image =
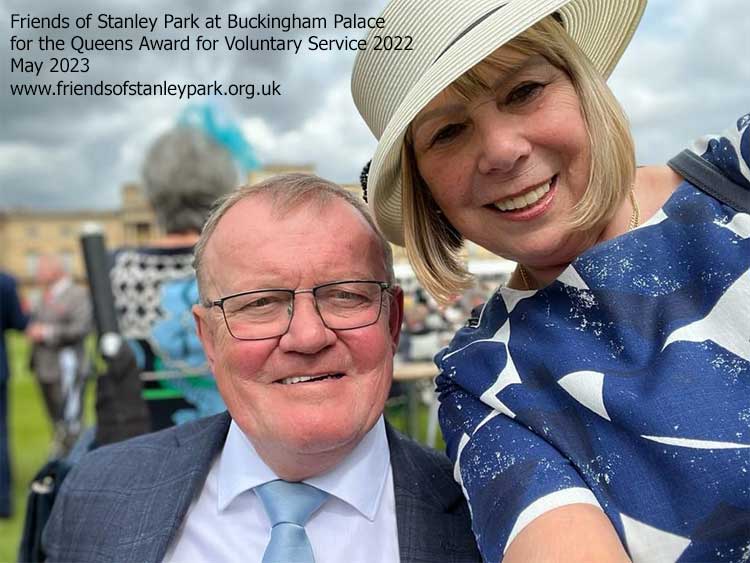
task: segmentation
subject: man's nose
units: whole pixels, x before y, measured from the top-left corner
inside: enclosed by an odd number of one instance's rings
[[[285,351],[312,354],[316,353],[331,345],[335,340],[336,336],[335,332],[326,327],[316,308],[311,294],[297,293],[295,297],[292,317],[289,328],[286,334],[282,336],[279,342],[279,347]]]

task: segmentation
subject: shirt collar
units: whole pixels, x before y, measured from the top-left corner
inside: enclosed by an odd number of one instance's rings
[[[347,457],[329,472],[309,478],[304,481],[340,499],[353,507],[370,521],[374,520],[385,486],[390,468],[390,456],[388,447],[384,421],[382,416]],[[224,511],[234,499],[244,492],[257,486],[278,478],[259,456],[250,441],[232,419],[226,440],[219,459],[218,489],[218,511]]]

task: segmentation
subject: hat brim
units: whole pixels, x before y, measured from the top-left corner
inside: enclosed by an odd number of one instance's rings
[[[555,12],[559,14],[568,33],[606,79],[611,73],[631,39],[645,8],[646,0],[537,0],[533,2],[510,2],[494,12],[455,42],[420,78],[409,91],[391,117],[380,139],[373,158],[368,177],[368,191],[371,195],[370,205],[379,226],[388,240],[398,245],[404,246],[401,187],[401,150],[405,133],[412,120],[433,98],[468,70],[506,43],[545,17]]]

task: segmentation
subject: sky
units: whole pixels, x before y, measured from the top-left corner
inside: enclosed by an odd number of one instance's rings
[[[187,101],[171,97],[10,96],[9,83],[53,83],[60,79],[99,82],[143,81],[263,83],[279,83],[283,94],[246,100],[242,96],[214,98],[209,102],[239,128],[262,164],[313,165],[318,174],[342,183],[356,183],[362,166],[372,156],[376,143],[353,104],[348,86],[355,52],[298,53],[206,52],[109,52],[88,54],[90,71],[84,74],[53,74],[44,69],[38,78],[11,70],[11,57],[24,57],[24,52],[10,50],[10,37],[33,38],[45,33],[68,44],[75,34],[87,39],[130,38],[139,41],[143,30],[76,30],[73,18],[90,13],[163,18],[164,13],[194,14],[202,18],[213,14],[247,16],[258,14],[324,16],[332,24],[333,14],[375,16],[383,9],[386,0],[255,0],[203,2],[196,0],[113,0],[104,4],[93,0],[0,0],[0,56],[3,60],[0,105],[0,209],[113,209],[119,207],[121,185],[138,180],[145,150],[158,135],[175,125],[187,106],[207,102],[199,99]],[[608,83],[631,119],[639,164],[663,163],[702,134],[720,132],[750,110],[750,11],[745,0],[650,0],[639,30]],[[11,13],[35,16],[69,16],[71,29],[46,31],[11,28]],[[331,30],[265,34],[306,40],[312,34],[330,37],[364,37],[364,30]],[[202,32],[179,29],[167,32],[157,30],[151,37],[194,37]],[[29,50],[25,59],[47,59],[57,54]],[[227,34],[244,37],[246,30],[224,30]],[[62,56],[75,56],[69,49]]]

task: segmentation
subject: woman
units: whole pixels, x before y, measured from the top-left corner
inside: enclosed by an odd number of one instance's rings
[[[149,408],[151,429],[155,430],[221,411],[225,408],[205,365],[205,358],[194,328],[190,307],[199,299],[192,262],[194,246],[214,201],[235,187],[237,172],[231,153],[211,135],[193,126],[181,125],[161,135],[148,150],[143,167],[144,189],[164,234],[145,246],[117,249],[110,276],[122,335],[129,340],[140,369],[152,375],[142,391]],[[99,437],[100,441],[113,441],[112,437]],[[173,377],[181,372],[193,377]],[[167,372],[163,378],[158,372]]]
[[[380,142],[370,168],[367,190],[373,212],[388,239],[404,246],[422,285],[445,304],[472,283],[459,257],[464,238],[519,264],[509,286],[498,291],[436,359],[440,368],[441,422],[449,452],[472,509],[475,534],[485,560],[585,559],[590,560],[736,560],[746,552],[750,511],[750,465],[747,399],[750,389],[749,305],[750,301],[750,230],[747,205],[750,200],[750,117],[746,116],[725,136],[712,139],[672,162],[674,167],[635,167],[634,150],[626,120],[605,81],[630,39],[645,6],[645,0],[483,0],[472,2],[392,0],[383,15],[387,26],[368,37],[368,51],[359,52],[351,80],[355,103]],[[406,38],[411,50],[377,50],[375,35]]]

